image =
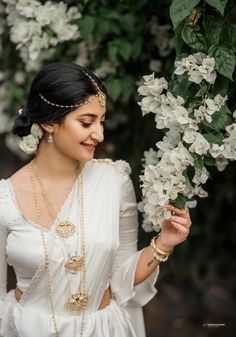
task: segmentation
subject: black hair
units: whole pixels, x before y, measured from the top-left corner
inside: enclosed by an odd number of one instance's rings
[[[38,73],[32,82],[27,102],[20,115],[16,117],[12,132],[16,135],[22,137],[30,134],[31,127],[34,123],[39,124],[49,124],[62,122],[66,115],[70,112],[76,109],[75,107],[65,108],[53,106],[44,101],[40,96],[40,94],[47,100],[55,104],[64,105],[77,105],[83,103],[89,96],[97,94],[98,90],[95,85],[89,77],[90,76],[95,82],[101,91],[107,94],[107,91],[105,87],[95,74],[81,66],[73,63],[62,63],[58,62],[47,65]]]

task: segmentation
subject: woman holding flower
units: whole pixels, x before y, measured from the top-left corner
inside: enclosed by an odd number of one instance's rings
[[[137,252],[137,233],[138,225],[136,200],[132,182],[129,176],[130,168],[127,162],[93,158],[96,146],[104,140],[103,129],[106,112],[106,89],[98,78],[91,72],[75,64],[54,63],[42,69],[33,81],[26,106],[16,119],[13,132],[21,138],[20,146],[26,153],[35,155],[32,160],[9,178],[0,182],[0,268],[1,272],[0,293],[0,313],[1,319],[0,336],[5,337],[47,337],[51,336],[70,337],[144,337],[145,333],[142,316],[142,308],[156,293],[155,285],[159,270],[159,264],[167,260],[176,245],[185,240],[189,233],[191,221],[187,210],[180,210],[169,204],[165,206],[170,218],[165,220],[160,234],[153,239],[149,247]],[[7,264],[13,266],[18,281],[15,290],[7,291]]]

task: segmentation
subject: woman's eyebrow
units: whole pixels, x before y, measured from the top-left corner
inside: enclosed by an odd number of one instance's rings
[[[89,117],[94,118],[98,117],[98,115],[89,113],[85,113],[87,114],[82,114],[78,116],[81,117],[86,116]],[[100,117],[104,117],[105,116],[105,112],[104,114]]]

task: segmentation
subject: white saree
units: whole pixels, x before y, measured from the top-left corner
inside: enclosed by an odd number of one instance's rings
[[[85,164],[83,171],[84,183],[84,203],[86,260],[87,264],[86,273],[87,288],[90,296],[90,301],[85,312],[85,327],[83,337],[145,337],[142,308],[156,293],[155,285],[159,269],[146,280],[137,286],[133,286],[135,270],[141,251],[137,251],[137,231],[138,225],[136,200],[132,182],[129,176],[129,165],[123,161],[112,162],[108,160],[91,160]],[[26,219],[19,208],[11,183],[8,179],[0,181],[0,313],[0,337],[51,337],[55,334],[48,293],[47,276],[45,271],[43,247],[40,232],[40,227],[35,223]],[[80,313],[72,313],[63,308],[68,295],[68,282],[63,265],[64,261],[63,255],[64,245],[62,239],[55,234],[55,222],[50,230],[44,229],[49,255],[49,266],[53,281],[53,300],[59,337],[80,337]],[[77,225],[78,201],[72,190],[78,188],[76,183],[65,201],[59,213],[57,218],[68,219]],[[7,293],[6,287],[7,281],[7,264],[13,266],[17,279],[17,285],[24,294],[18,303],[15,298],[13,290]],[[112,299],[109,305],[102,310],[98,310],[104,291],[109,285],[112,293]],[[69,281],[72,292],[76,292],[79,287],[80,278],[79,274],[69,274]],[[69,251],[74,251],[76,240],[76,234],[66,239]]]

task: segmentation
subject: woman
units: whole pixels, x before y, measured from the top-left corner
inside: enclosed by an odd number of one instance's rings
[[[69,337],[145,337],[141,307],[147,303],[156,293],[155,284],[159,269],[160,262],[166,261],[174,246],[186,239],[191,223],[188,211],[178,209],[170,205],[165,206],[173,215],[164,223],[160,235],[153,239],[150,246],[137,252],[137,213],[134,189],[129,176],[130,170],[129,166],[125,161],[93,160],[94,151],[97,145],[103,141],[103,128],[106,110],[106,89],[97,77],[86,69],[74,64],[55,63],[47,66],[41,70],[32,83],[27,104],[16,119],[13,132],[21,138],[20,147],[27,153],[35,153],[34,159],[9,178],[0,182],[0,244],[1,250],[0,265],[1,325],[0,336],[9,337],[47,337],[52,336]],[[17,278],[17,286],[14,291],[6,292],[7,263],[13,267]]]

